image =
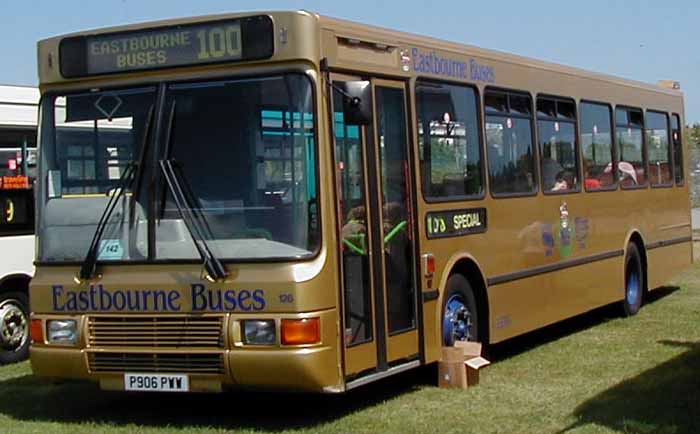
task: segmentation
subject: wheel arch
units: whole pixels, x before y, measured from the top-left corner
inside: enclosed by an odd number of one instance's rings
[[[20,292],[24,293],[28,295],[29,291],[29,283],[31,280],[31,276],[23,273],[13,273],[2,277],[0,280],[0,293],[9,292]]]
[[[437,325],[437,329],[441,337],[442,331],[442,311],[445,300],[448,278],[454,274],[461,274],[468,280],[472,287],[477,304],[480,338],[482,342],[488,343],[490,338],[490,332],[489,328],[490,320],[490,315],[488,297],[486,282],[481,266],[475,258],[469,254],[454,255],[448,262],[445,267],[440,280],[438,305]]]
[[[643,292],[646,293],[649,291],[648,284],[648,271],[647,252],[645,242],[640,230],[635,228],[628,231],[623,248],[623,258],[626,257],[627,247],[630,243],[634,243],[638,249],[641,259],[642,270],[644,277]],[[624,266],[624,258],[623,260],[623,266],[621,270],[623,277],[623,283],[624,281],[625,268]]]

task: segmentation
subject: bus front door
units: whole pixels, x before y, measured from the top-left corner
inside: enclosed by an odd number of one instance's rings
[[[416,309],[415,254],[413,231],[413,215],[405,87],[403,83],[383,80],[371,80],[373,117],[373,122],[368,126],[348,125],[343,116],[344,81],[358,80],[354,77],[334,76],[333,102],[337,207],[342,273],[344,360],[345,377],[349,384],[356,380],[361,382],[363,378],[416,363],[419,352],[419,344]]]

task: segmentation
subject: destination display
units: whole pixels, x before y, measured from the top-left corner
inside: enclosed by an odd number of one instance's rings
[[[62,76],[69,78],[153,69],[268,58],[272,56],[274,50],[273,25],[269,16],[255,16],[221,21],[173,26],[106,34],[73,37],[62,40],[60,44],[60,68]]]
[[[16,176],[4,176],[0,177],[0,190],[23,190],[31,188],[31,185],[28,177],[23,175],[18,175]]]
[[[487,216],[485,208],[473,208],[469,209],[452,210],[433,212],[427,214],[426,219],[427,235],[429,239],[434,238],[458,236],[475,233],[485,232],[487,228]]]

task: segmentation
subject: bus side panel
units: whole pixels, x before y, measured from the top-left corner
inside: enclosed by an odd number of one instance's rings
[[[536,329],[622,299],[623,293],[622,256],[590,263],[528,278],[491,286],[488,292],[491,309],[490,342],[495,343]],[[606,276],[605,280],[599,277]]]
[[[647,266],[648,288],[652,290],[668,284],[670,279],[689,266],[691,262],[692,247],[691,242],[685,242],[683,243],[647,250],[647,256],[648,268]]]

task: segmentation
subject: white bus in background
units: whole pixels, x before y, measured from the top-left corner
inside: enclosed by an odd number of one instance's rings
[[[29,341],[29,323],[28,284],[34,272],[34,204],[33,187],[36,170],[38,89],[32,87],[0,85],[0,364],[11,363],[25,359],[28,355]]]

